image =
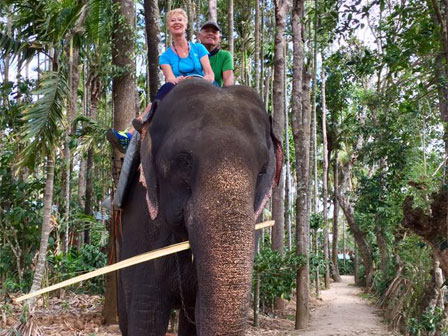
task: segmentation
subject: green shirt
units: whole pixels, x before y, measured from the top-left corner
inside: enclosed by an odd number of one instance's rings
[[[215,81],[219,84],[220,88],[223,84],[223,72],[229,70],[234,70],[233,60],[230,51],[220,50],[215,54],[209,56],[210,64],[215,76]]]

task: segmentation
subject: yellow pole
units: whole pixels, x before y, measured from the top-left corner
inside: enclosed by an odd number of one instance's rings
[[[101,268],[79,276],[63,281],[59,283],[22,296],[13,300],[17,303],[36,296],[58,289],[98,276],[114,271],[138,264],[147,261],[159,258],[171,254],[190,249],[190,244],[188,240],[187,241],[175,244],[152,251],[144,253],[134,257],[132,257],[114,264],[107,266]],[[275,225],[273,221],[267,221],[255,225],[256,230]]]

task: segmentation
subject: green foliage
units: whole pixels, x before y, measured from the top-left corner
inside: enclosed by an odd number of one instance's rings
[[[46,156],[53,155],[59,140],[59,133],[62,129],[61,125],[63,121],[63,109],[68,92],[68,87],[61,73],[48,71],[50,72],[43,73],[37,89],[34,94],[42,97],[24,111],[23,117],[23,121],[25,121],[24,130],[25,135],[24,139],[28,144],[22,153],[20,165],[25,166],[31,169],[35,166],[38,154],[43,154]]]
[[[83,245],[80,250],[74,247],[70,249],[67,255],[64,257],[62,253],[56,255],[50,252],[47,259],[50,268],[49,268],[51,283],[59,282],[105,266],[107,262],[107,255],[98,246],[92,245]],[[104,277],[96,277],[77,285],[78,290],[83,286],[83,288],[92,293],[102,293],[104,289]]]
[[[429,309],[419,318],[411,318],[408,328],[410,335],[414,336],[418,336],[433,335],[433,333],[437,328],[443,317],[443,312],[441,308],[437,307],[434,309]],[[448,330],[445,330],[446,333]]]
[[[324,219],[322,213],[312,213],[310,217],[310,229],[315,230],[317,230],[323,228],[324,224]]]
[[[279,251],[274,251],[269,247],[263,247],[259,254],[256,254],[254,268],[254,283],[256,280],[256,275],[260,274],[260,301],[270,305],[277,296],[285,299],[290,300],[292,292],[296,284],[296,274],[298,269],[306,264],[305,256],[301,255],[297,255],[295,251],[286,251],[283,256]]]
[[[353,260],[349,259],[346,260],[338,259],[338,267],[340,275],[353,275],[354,273],[354,264]]]

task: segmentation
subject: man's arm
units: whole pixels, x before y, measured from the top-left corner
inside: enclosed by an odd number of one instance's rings
[[[230,86],[234,84],[234,74],[233,70],[226,70],[228,71],[223,71],[222,75],[223,77],[223,86],[225,87]]]
[[[232,54],[226,50],[225,54],[225,58],[223,64],[222,70],[223,84],[224,87],[230,86],[234,84],[234,73],[233,69],[234,69]]]

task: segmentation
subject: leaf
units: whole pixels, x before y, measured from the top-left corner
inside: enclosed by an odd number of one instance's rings
[[[19,156],[19,160],[18,167],[26,166],[32,168],[36,162],[37,154],[41,153],[45,155],[53,154],[58,144],[60,131],[64,128],[64,121],[63,108],[69,93],[68,87],[61,73],[51,71],[43,73],[34,94],[43,96],[23,112],[22,120],[25,121],[23,130],[24,134],[24,141],[28,144]]]

